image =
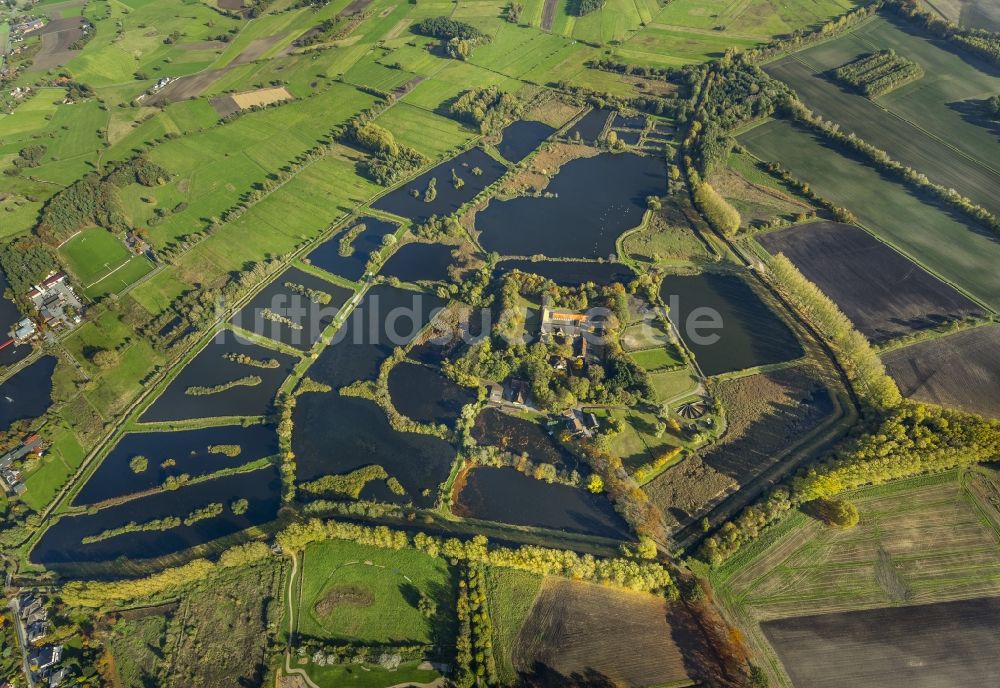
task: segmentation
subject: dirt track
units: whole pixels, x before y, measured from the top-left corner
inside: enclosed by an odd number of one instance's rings
[[[553,24],[558,6],[558,0],[546,0],[543,10],[541,21],[541,29],[545,31],[550,31]]]

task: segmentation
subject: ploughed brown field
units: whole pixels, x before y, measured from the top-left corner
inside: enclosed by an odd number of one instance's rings
[[[527,686],[609,685],[633,688],[682,682],[688,679],[684,656],[678,642],[678,631],[668,621],[674,612],[663,598],[648,594],[625,592],[598,585],[548,577],[518,636],[512,654],[515,668]]]
[[[888,372],[896,381],[902,393],[909,398],[1000,418],[1000,326],[988,326],[963,331],[948,336],[922,342],[890,352],[883,357]]]
[[[1000,598],[982,598],[934,604],[788,618],[762,623],[762,630],[776,651],[796,688],[843,688],[847,686],[878,686],[882,688],[940,688],[997,686],[1000,682],[1000,664],[997,660],[997,629],[1000,624]]]
[[[982,315],[982,309],[965,296],[864,231],[853,226],[834,222],[818,222],[761,235],[757,240],[772,254],[783,253],[811,281],[839,306],[861,332],[874,342],[881,342],[950,320],[971,315]]]

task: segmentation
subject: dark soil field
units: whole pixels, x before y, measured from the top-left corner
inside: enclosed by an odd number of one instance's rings
[[[31,70],[46,70],[61,66],[65,64],[81,51],[68,49],[70,45],[82,37],[81,25],[82,16],[57,19],[49,22],[42,28],[34,32],[29,32],[26,36],[41,36],[41,48],[32,62]]]
[[[758,236],[758,241],[772,254],[783,253],[814,283],[838,305],[861,332],[874,342],[883,342],[895,337],[970,315],[982,315],[982,309],[969,299],[864,231],[852,226],[833,222],[818,222]]]
[[[882,688],[951,688],[959,686],[994,686],[1000,684],[1000,668],[996,656],[996,630],[1000,624],[1000,597],[793,618],[764,622],[761,629],[776,650],[796,688],[842,688],[846,686],[878,686]]]
[[[890,352],[883,357],[889,374],[894,378],[905,396],[921,401],[939,404],[989,416],[1000,418],[1000,326],[989,326],[961,332],[949,336],[918,343],[912,346]]]
[[[560,579],[550,578],[545,581],[542,590],[519,633],[512,655],[523,686],[619,686],[623,688],[636,688],[686,681],[688,676],[682,650],[686,643],[669,621],[672,611],[661,597],[640,593],[621,592],[607,587]]]
[[[808,367],[802,366],[726,381],[719,384],[717,392],[727,413],[727,431],[718,443],[670,468],[644,487],[652,499],[669,517],[681,523],[697,518],[726,491],[753,480],[781,459],[781,450],[818,426],[834,410],[830,394]]]
[[[183,76],[172,81],[156,93],[144,101],[143,105],[152,106],[160,106],[175,102],[196,98],[202,94],[212,83],[226,75],[232,67],[226,67],[216,70],[211,70],[188,76]]]
[[[217,97],[211,98],[209,102],[219,115],[221,119],[240,110],[240,107],[230,95],[223,95]]]

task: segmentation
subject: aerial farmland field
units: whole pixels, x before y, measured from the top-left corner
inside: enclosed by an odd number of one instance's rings
[[[853,321],[860,332],[877,342],[969,316],[983,316],[983,310],[969,299],[918,267],[883,243],[855,227],[833,223],[813,223],[759,236],[758,241],[773,254],[783,253],[814,283],[827,293]]]
[[[1000,417],[1000,399],[997,395],[1000,361],[997,357],[1000,350],[1000,327],[988,326],[956,333],[947,337],[937,338],[887,353],[884,358],[889,374],[893,376],[905,396],[921,401],[944,405],[986,415],[995,418]]]
[[[0,4],[0,555],[7,586],[0,607],[0,686],[154,688],[806,688],[810,686],[948,687],[996,685],[1000,587],[1000,378],[1000,34],[993,0],[10,0]]]
[[[829,147],[809,133],[785,121],[772,121],[743,134],[739,139],[755,155],[765,160],[780,160],[783,165],[812,185],[814,189],[836,202],[851,208],[863,225],[929,271],[964,289],[993,308],[1000,307],[1000,275],[988,267],[1000,260],[1000,247],[988,230],[964,223],[947,212],[920,198],[898,183],[889,180],[854,158]]]

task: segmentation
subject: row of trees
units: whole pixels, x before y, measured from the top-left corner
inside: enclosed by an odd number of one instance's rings
[[[947,188],[928,179],[926,175],[892,158],[884,151],[874,146],[852,133],[845,134],[836,123],[824,119],[810,110],[796,98],[790,97],[782,108],[784,114],[815,132],[865,157],[873,167],[890,176],[900,180],[921,192],[927,193],[948,206],[962,213],[995,232],[1000,233],[1000,218],[952,188]]]
[[[985,60],[995,67],[1000,66],[1000,33],[984,29],[964,28],[941,18],[924,10],[918,0],[885,0],[885,8],[913,22],[937,38],[947,41],[968,52]]]
[[[499,686],[499,682],[492,642],[492,623],[487,604],[487,590],[483,567],[477,562],[466,563],[464,574],[459,584],[456,612],[458,623],[458,633],[456,639],[456,669],[454,681],[457,688],[472,688],[472,686]]]
[[[855,26],[877,13],[883,7],[883,0],[875,1],[855,8],[828,21],[814,29],[796,29],[789,37],[776,40],[759,47],[748,49],[744,54],[747,59],[753,62],[765,61],[783,53],[796,51],[812,43],[826,40]]]
[[[309,543],[329,539],[341,539],[388,549],[399,549],[412,546],[434,557],[442,556],[456,562],[461,561],[532,572],[542,575],[556,575],[595,582],[638,591],[668,590],[673,584],[669,572],[661,565],[653,561],[640,561],[629,558],[600,558],[567,550],[558,550],[535,545],[523,545],[515,548],[491,544],[484,535],[477,535],[468,540],[441,537],[420,532],[412,534],[382,526],[372,526],[329,520],[311,519],[305,522],[290,525],[277,536],[277,541],[285,552],[298,552]]]
[[[924,74],[922,67],[917,63],[898,55],[892,49],[879,51],[862,56],[834,70],[834,77],[869,98],[874,98],[887,93],[915,80],[922,78]]]
[[[787,257],[779,253],[766,261],[773,282],[798,311],[814,324],[819,331],[827,338],[834,349],[858,397],[873,409],[884,411],[898,406],[903,399],[894,381],[888,375],[878,354],[865,337],[854,328],[853,324],[835,303],[801,273]]]
[[[692,197],[695,205],[708,222],[717,230],[728,236],[734,236],[740,228],[742,221],[739,212],[706,181],[702,180],[695,169],[689,164],[689,181],[692,191]]]
[[[974,415],[906,402],[888,412],[876,426],[846,444],[819,464],[800,471],[788,484],[775,489],[755,505],[748,507],[703,542],[698,553],[699,558],[713,565],[720,564],[794,507],[819,501],[818,512],[829,515],[828,520],[839,526],[850,526],[855,518],[850,507],[826,504],[844,491],[867,485],[878,485],[894,480],[969,466],[994,460],[1000,450],[1000,422],[987,420]]]

